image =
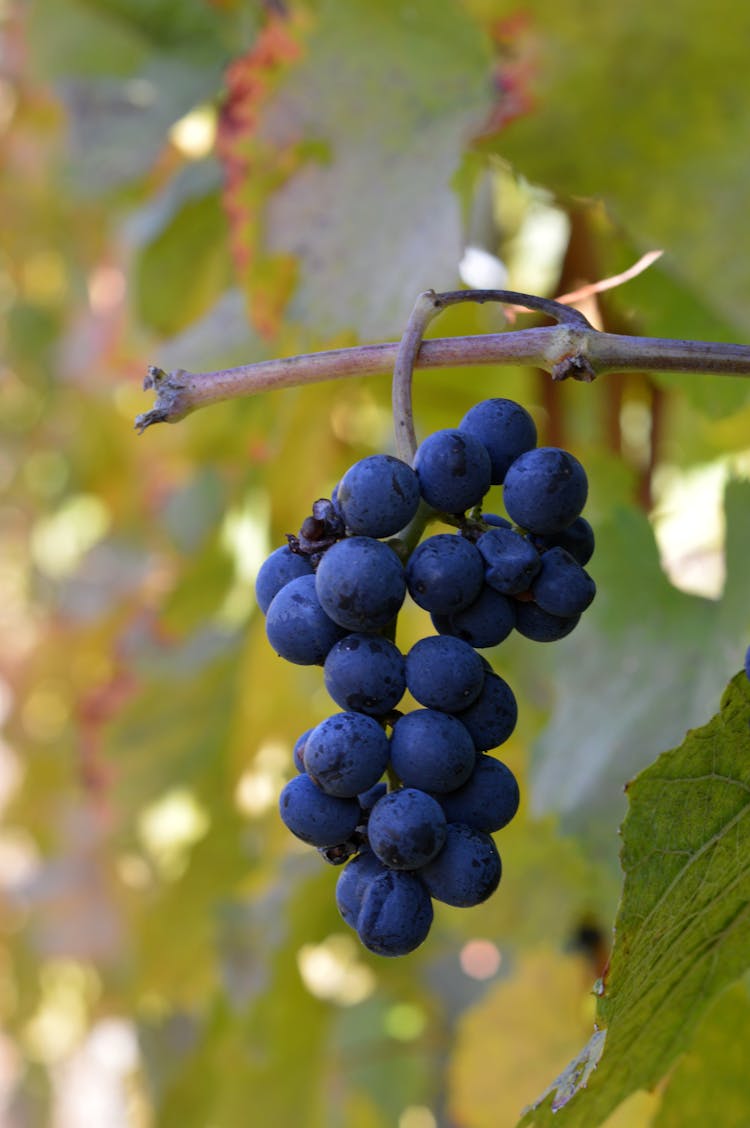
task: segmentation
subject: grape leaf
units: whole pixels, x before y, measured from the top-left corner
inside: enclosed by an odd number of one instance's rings
[[[462,248],[458,199],[450,187],[466,142],[490,105],[489,54],[484,38],[454,2],[436,5],[424,0],[404,6],[396,0],[353,0],[345,5],[324,0],[303,39],[304,57],[292,48],[299,26],[288,21],[286,47],[266,31],[267,51],[255,51],[231,116],[246,123],[223,149],[230,173],[229,213],[244,217],[237,230],[246,262],[244,276],[252,305],[264,281],[276,290],[281,305],[298,279],[287,315],[328,335],[356,326],[363,339],[393,334],[402,327],[416,294],[428,287],[454,286]],[[264,241],[261,247],[257,228],[259,209],[264,211]],[[271,298],[264,294],[264,308],[253,316],[268,315]],[[268,322],[273,329],[278,307]]]
[[[747,153],[736,141],[750,129],[750,98],[744,77],[746,64],[743,46],[750,35],[750,9],[740,0],[722,0],[709,10],[700,0],[679,0],[666,11],[644,0],[618,7],[577,2],[560,6],[537,0],[526,7],[530,22],[516,30],[506,71],[507,105],[512,97],[520,111],[498,134],[496,146],[526,176],[573,196],[603,196],[642,245],[666,248],[678,274],[745,333],[750,326],[748,277],[744,265]]]
[[[750,1037],[750,1000],[746,977],[722,994],[697,1026],[694,1039],[672,1074],[657,1115],[653,1122],[653,1128],[681,1128],[690,1123],[718,1123],[724,1128],[744,1128],[750,1116],[750,1102],[748,1097],[746,1048]]]
[[[596,1024],[596,1069],[585,1073],[581,1061],[522,1122],[540,1128],[553,1122],[569,1127],[598,1124],[634,1090],[654,1087],[688,1045],[699,1021],[717,996],[749,968],[750,960],[750,684],[743,671],[729,683],[719,713],[705,727],[689,732],[681,746],[664,753],[628,786],[629,810],[622,828],[622,861],[625,877],[622,899],[615,926],[615,943],[610,966],[600,987]],[[591,1042],[584,1054],[590,1056],[594,1048]]]

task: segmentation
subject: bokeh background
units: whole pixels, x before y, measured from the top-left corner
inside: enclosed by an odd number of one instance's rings
[[[0,390],[0,715],[0,1122],[8,1128],[245,1128],[501,1128],[512,1125],[588,1040],[622,886],[619,850],[627,781],[714,714],[750,639],[747,564],[750,540],[750,385],[742,378],[637,374],[557,387],[538,371],[485,368],[417,374],[418,433],[455,424],[474,401],[495,394],[517,398],[534,414],[542,442],[570,448],[589,470],[599,597],[574,635],[550,648],[513,638],[488,656],[519,696],[520,724],[501,753],[522,782],[522,811],[498,837],[505,877],[492,901],[469,912],[440,906],[428,943],[402,961],[369,956],[339,919],[333,896],[336,872],[285,832],[275,809],[297,735],[332,712],[319,670],[287,666],[269,650],[252,588],[259,564],[359,456],[393,449],[387,376],[322,383],[215,406],[137,437],[132,420],[151,405],[141,387],[148,363],[200,372],[273,357],[399,337],[416,294],[425,287],[500,286],[553,296],[619,273],[650,249],[665,253],[646,273],[581,305],[594,324],[615,332],[750,342],[748,7],[737,0],[553,4],[547,0],[54,0],[0,0],[0,305],[3,315]],[[742,979],[691,1015],[675,1010],[672,1064],[649,1090],[636,1078],[612,1095],[609,1128],[702,1124],[699,1097],[722,1128],[750,1123],[750,1100],[732,1049],[750,1034],[748,994]],[[506,325],[499,307],[450,310],[433,328],[438,335],[499,331]],[[430,628],[413,606],[398,629],[403,649]],[[580,1097],[556,1120],[592,1126]]]

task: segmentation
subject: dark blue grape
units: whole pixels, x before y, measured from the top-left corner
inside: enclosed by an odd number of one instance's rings
[[[395,708],[403,695],[406,686],[404,657],[395,645],[383,637],[352,632],[329,650],[324,666],[324,679],[329,694],[338,705],[344,709],[382,717]]]
[[[503,494],[506,511],[514,522],[531,533],[545,535],[558,533],[572,523],[580,514],[586,501],[588,489],[586,474],[580,462],[571,453],[555,447],[540,447],[520,455],[508,469],[505,479]]]
[[[298,771],[305,771],[304,760],[304,751],[307,739],[313,729],[308,727],[297,739],[294,746],[293,753],[294,764]]]
[[[480,402],[470,409],[459,424],[459,429],[471,435],[482,443],[490,455],[493,484],[502,483],[510,464],[523,453],[536,446],[537,430],[533,419],[526,409],[512,400],[501,398],[494,398]]]
[[[407,463],[389,455],[377,454],[366,457],[349,468],[338,485],[336,504],[351,534],[378,538],[391,536],[408,524],[416,513],[420,500],[419,482],[415,472]]]
[[[290,581],[304,575],[311,575],[314,571],[308,557],[292,552],[287,544],[274,550],[261,566],[257,576],[255,586],[256,600],[262,612],[266,613],[275,595]]]
[[[362,903],[362,897],[369,881],[387,870],[376,856],[369,850],[363,850],[347,864],[337,879],[336,890],[336,902],[341,916],[350,927],[355,928]]]
[[[596,586],[594,581],[569,552],[560,547],[553,547],[543,554],[541,570],[534,580],[531,591],[535,601],[542,610],[561,617],[570,617],[581,614],[591,603],[596,593]]]
[[[512,772],[502,761],[482,753],[477,755],[475,767],[467,782],[455,791],[445,794],[435,795],[441,806],[449,823],[462,823],[486,833],[492,833],[505,827],[515,815],[518,809],[520,798],[518,783]]]
[[[481,658],[469,644],[458,638],[447,636],[431,636],[419,640],[411,649],[406,658],[406,683],[411,694],[423,706],[449,713],[457,712],[471,704],[478,696],[484,682],[484,669]]]
[[[442,533],[428,537],[417,546],[408,561],[406,568],[406,579],[409,592],[414,602],[427,611],[437,614],[447,615],[469,606],[480,595],[484,582],[484,562],[475,545],[458,535]]]
[[[571,617],[562,617],[551,614],[541,608],[533,601],[518,602],[516,628],[520,634],[533,641],[542,642],[550,642],[557,641],[567,636],[576,626],[580,619],[580,615],[575,615]]]
[[[363,632],[376,631],[390,622],[398,612],[404,600],[406,589],[404,569],[397,555],[387,544],[371,538],[357,536],[338,541],[322,557],[316,573],[315,582],[318,598],[327,615],[346,630]]]
[[[593,555],[595,544],[595,538],[593,530],[589,522],[582,515],[560,532],[544,536],[537,536],[532,539],[540,551],[559,546],[567,550],[582,567],[586,565]]]
[[[364,792],[358,794],[357,796],[363,815],[367,817],[377,801],[387,793],[388,787],[384,780],[375,784]]]
[[[397,870],[411,870],[423,865],[437,854],[445,841],[446,821],[442,809],[437,801],[423,791],[413,788],[404,788],[388,793],[377,802],[370,813],[368,825],[369,846],[385,865]]]
[[[475,648],[482,649],[496,646],[507,638],[515,625],[516,619],[516,601],[485,585],[476,599],[468,608],[447,616],[432,615],[433,626],[441,634],[452,635],[465,641]]]
[[[436,857],[417,872],[432,897],[450,905],[460,907],[472,907],[485,901],[496,889],[500,881],[502,872],[501,860],[493,839],[487,834],[463,824],[448,824],[445,846]]]
[[[389,870],[372,878],[365,886],[356,926],[360,940],[367,949],[381,956],[394,957],[406,955],[417,948],[427,938],[433,919],[433,908],[429,894],[419,878],[410,873]]]
[[[482,513],[480,518],[482,522],[492,527],[511,529],[512,525],[508,519],[500,515],[492,513]]]
[[[456,429],[438,430],[427,437],[418,448],[414,460],[414,468],[419,479],[421,493],[427,503],[435,509],[454,514],[463,512],[479,503],[491,485],[491,466],[490,457],[482,443],[470,435]]]
[[[280,815],[285,826],[297,837],[311,845],[321,847],[334,846],[347,841],[359,825],[361,814],[359,803],[353,798],[340,798],[324,793],[306,773],[300,773],[286,784],[281,792],[279,803]]]
[[[332,646],[344,636],[346,631],[326,614],[316,594],[316,576],[304,575],[287,583],[274,597],[268,609],[266,620],[266,633],[270,644],[277,654],[292,663],[303,665],[322,664]]]
[[[343,712],[327,718],[315,727],[307,738],[304,754],[305,769],[315,784],[328,794],[344,798],[352,798],[374,785],[384,773],[388,760],[389,750],[388,739],[381,725],[374,719],[361,713]]]
[[[530,541],[514,530],[502,528],[493,528],[482,535],[477,542],[477,547],[486,562],[485,577],[488,585],[505,595],[513,595],[527,590],[541,566],[541,559],[537,550]]]
[[[447,792],[461,786],[469,777],[474,768],[475,750],[471,735],[454,716],[431,709],[421,709],[410,712],[399,718],[393,729],[390,748],[391,762],[394,771],[405,786],[435,792]]]
[[[486,751],[496,747],[505,742],[513,731],[517,722],[518,712],[517,703],[513,692],[507,682],[494,672],[486,672],[483,688],[476,702],[466,710],[459,714],[458,718],[469,731],[477,751]]]

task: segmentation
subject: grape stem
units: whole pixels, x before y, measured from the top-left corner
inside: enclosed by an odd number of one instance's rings
[[[412,367],[435,368],[465,365],[509,365],[537,367],[549,372],[554,380],[573,379],[588,381],[607,373],[635,371],[672,372],[750,377],[750,345],[628,336],[597,331],[580,312],[566,305],[536,296],[497,290],[467,290],[438,294],[428,290],[416,300],[426,310],[431,301],[433,310],[429,320],[455,301],[505,302],[549,315],[558,323],[496,334],[432,339],[417,345]],[[168,373],[156,366],[150,366],[143,388],[155,391],[155,407],[136,418],[135,427],[141,433],[156,422],[176,423],[202,406],[272,390],[330,380],[392,372],[400,351],[414,346],[403,341],[324,351],[204,373],[191,373],[180,368]]]

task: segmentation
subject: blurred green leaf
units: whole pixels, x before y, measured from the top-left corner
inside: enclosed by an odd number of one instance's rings
[[[498,133],[496,147],[503,157],[512,160],[524,175],[570,196],[604,197],[641,246],[666,248],[673,270],[724,319],[745,334],[750,327],[748,278],[736,249],[745,226],[747,153],[736,141],[750,128],[750,97],[743,81],[744,45],[750,33],[750,11],[740,0],[724,0],[709,9],[699,0],[679,0],[666,11],[642,0],[617,8],[576,3],[559,6],[536,0],[525,8],[527,26],[519,25],[508,51],[524,60],[508,67],[509,94],[523,109],[519,116]]]

